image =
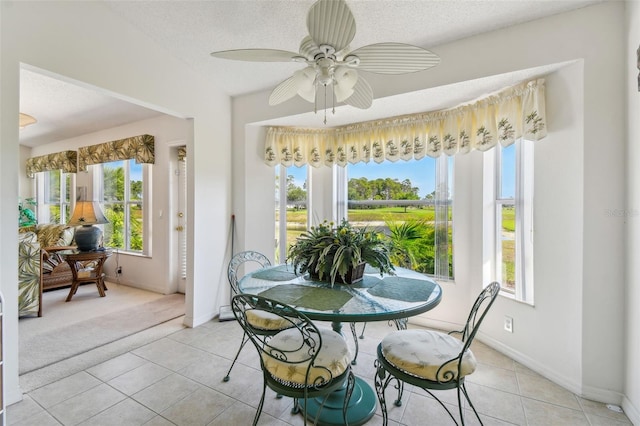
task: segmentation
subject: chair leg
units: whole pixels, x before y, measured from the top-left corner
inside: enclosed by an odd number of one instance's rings
[[[256,426],[257,424],[262,411],[265,397],[266,389],[266,378],[264,378],[262,395],[254,418],[253,426]]]
[[[351,322],[353,323],[350,323],[350,327],[354,342],[355,346],[355,354],[353,359],[351,362],[352,365],[356,365],[357,361],[358,351],[359,353],[359,347],[356,329],[355,327],[355,323]]]
[[[244,346],[248,341],[249,340],[247,335],[246,332],[243,335],[242,342],[238,350],[234,359],[231,364],[231,365],[227,373],[223,379],[224,382],[228,382],[230,379],[230,373],[234,365],[238,358],[240,353],[242,350]]]
[[[462,382],[458,388],[458,395],[462,391],[466,399],[473,411],[481,426],[483,423],[479,416],[479,415],[477,411],[471,401],[467,391],[464,382],[463,384]],[[462,425],[464,425],[464,418],[463,416],[462,409],[460,409],[460,413]],[[457,398],[460,400],[460,397]]]
[[[349,404],[355,385],[355,378],[354,373],[350,371],[347,379],[347,383],[345,393],[345,399],[343,407],[343,417],[345,426],[348,426],[347,409],[348,411]]]
[[[383,421],[383,426],[387,426],[388,422],[388,415],[385,395],[385,391],[390,381],[396,378],[388,373],[378,359],[374,363],[376,369],[376,373],[374,381],[375,387],[376,392],[382,413]],[[399,393],[399,400],[401,396]]]

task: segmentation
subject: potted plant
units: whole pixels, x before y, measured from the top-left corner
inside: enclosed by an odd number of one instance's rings
[[[390,260],[390,251],[386,240],[382,238],[378,232],[364,228],[353,227],[348,221],[344,220],[337,226],[327,220],[306,232],[302,233],[290,247],[287,263],[291,262],[296,273],[307,273],[321,280],[328,280],[333,287],[334,282],[352,283],[361,280],[365,265],[368,264],[379,270],[381,275],[385,273],[392,273],[394,268]]]

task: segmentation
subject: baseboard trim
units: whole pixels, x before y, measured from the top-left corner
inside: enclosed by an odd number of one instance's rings
[[[623,396],[622,405],[625,414],[629,419],[633,425],[640,425],[640,409],[634,406],[632,402],[625,396]]]
[[[577,395],[586,399],[609,404],[622,405],[626,397],[621,393],[608,389],[586,386],[561,374],[556,371],[550,369],[543,364],[518,351],[513,350],[512,348],[484,334],[480,331],[476,337],[481,342],[516,361],[526,367]],[[446,331],[459,330],[463,327],[463,324],[452,323],[419,317],[415,317],[410,320],[411,323],[427,327],[434,328]]]

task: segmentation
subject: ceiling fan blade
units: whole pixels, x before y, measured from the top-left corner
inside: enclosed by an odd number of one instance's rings
[[[354,38],[356,29],[355,20],[352,13],[344,0],[319,0],[310,8],[307,18],[307,27],[310,35],[317,46],[326,45],[332,46],[338,52],[348,45]]]
[[[357,70],[346,67],[338,67],[334,72],[334,91],[337,102],[342,102],[354,94],[354,87],[358,80]]]
[[[277,105],[290,99],[296,95],[300,86],[300,84],[303,78],[300,74],[294,73],[294,75],[285,80],[278,85],[274,89],[271,93],[269,97],[269,105],[272,106]]]
[[[344,100],[345,103],[354,107],[361,109],[367,109],[372,106],[373,94],[371,87],[367,81],[359,75],[357,82],[353,88],[354,92],[351,96]]]
[[[348,62],[350,56],[355,54],[359,59],[358,69],[371,72],[383,74],[402,74],[425,70],[436,65],[440,62],[440,57],[430,51],[416,46],[400,43],[389,42],[369,45],[362,47],[351,52],[343,59]]]
[[[301,56],[298,53],[272,49],[240,49],[236,50],[231,50],[212,52],[211,56],[218,58],[246,61],[267,62],[286,62],[297,61],[295,60]]]

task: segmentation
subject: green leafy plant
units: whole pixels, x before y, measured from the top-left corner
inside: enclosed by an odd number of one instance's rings
[[[293,264],[294,270],[300,273],[309,273],[313,276],[317,276],[321,280],[329,280],[333,286],[339,276],[344,283],[350,270],[356,268],[364,262],[379,270],[381,275],[385,273],[391,273],[394,269],[390,259],[390,250],[387,242],[378,232],[366,228],[355,228],[348,221],[344,220],[337,226],[327,220],[306,232],[302,233],[290,247],[287,262]]]

